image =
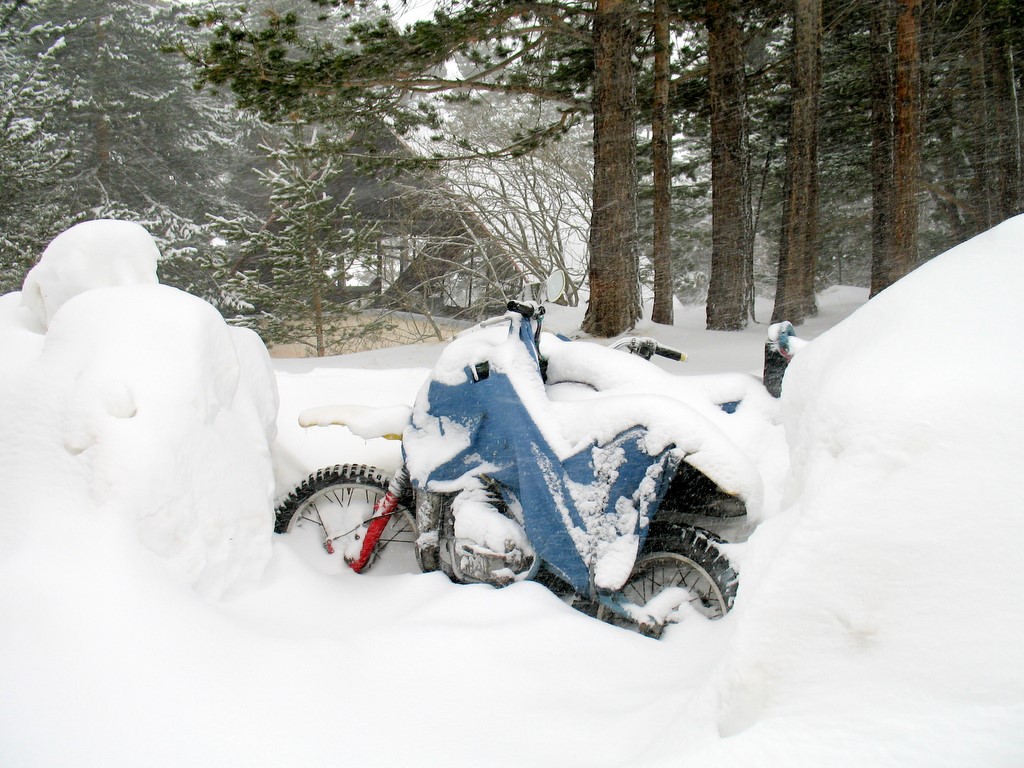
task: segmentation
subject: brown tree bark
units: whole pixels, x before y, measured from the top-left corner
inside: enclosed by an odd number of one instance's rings
[[[794,25],[790,115],[790,133],[788,143],[779,264],[772,322],[787,320],[797,324],[816,314],[815,283],[816,268],[819,251],[819,226],[818,119],[821,79],[822,0],[794,0],[792,8]]]
[[[875,0],[871,9],[872,133],[871,162],[872,190],[872,260],[870,293],[872,297],[888,285],[887,269],[893,250],[892,217],[892,187],[894,135],[893,111],[894,99],[894,57],[892,33],[893,19],[889,0]]]
[[[974,0],[970,25],[971,49],[969,60],[970,95],[968,99],[973,127],[969,148],[969,153],[972,175],[969,197],[970,227],[971,234],[976,234],[990,228],[996,221],[997,198],[995,172],[994,134],[991,117],[990,92],[988,79],[990,51],[985,22],[985,0]]]
[[[672,130],[669,109],[670,66],[669,0],[654,0],[654,38],[655,42],[653,99],[652,110],[653,210],[653,247],[654,291],[652,315],[652,322],[669,325],[673,324],[673,280],[671,250],[671,142]]]
[[[920,52],[919,47],[920,25],[920,0],[900,0],[896,23],[895,132],[893,208],[893,252],[888,271],[888,281],[891,285],[916,267],[918,255],[918,199],[920,164]]]
[[[108,114],[98,106],[99,111],[95,114],[93,126],[94,130],[96,164],[96,178],[101,188],[101,193],[104,199],[109,191],[110,179],[111,157],[110,151],[111,143],[111,123]],[[96,56],[101,63],[106,61],[103,50],[106,44],[106,25],[110,19],[100,18],[94,21],[96,32]]]
[[[636,76],[633,54],[635,43],[635,8],[630,0],[597,0],[594,22],[594,46],[595,68],[593,100],[594,144],[594,187],[590,237],[590,297],[582,329],[591,335],[603,337],[615,336],[631,328],[640,317],[639,286],[635,112],[636,102]]]
[[[706,10],[710,75],[712,188],[712,262],[706,310],[707,328],[711,330],[739,330],[747,325],[752,289],[752,245],[746,95],[742,29],[739,20],[739,0],[708,0]]]
[[[874,199],[873,204],[873,243],[871,295],[875,295],[910,272],[916,265],[918,257],[918,199],[920,166],[921,100],[920,0],[898,0],[895,9],[895,31],[893,35],[893,16],[889,0],[877,0],[871,29],[876,41],[873,65],[877,90],[884,90],[888,81],[892,83],[888,106],[877,95],[873,106],[875,125],[874,129],[872,166]]]
[[[996,223],[1022,212],[1022,203],[1021,131],[1013,49],[1008,38],[1007,29],[1012,22],[1008,17],[1005,6],[1001,6],[993,15],[989,25],[992,48],[992,101],[995,107],[994,120],[998,178],[996,208],[998,217]]]

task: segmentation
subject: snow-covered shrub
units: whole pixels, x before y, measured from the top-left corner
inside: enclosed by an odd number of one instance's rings
[[[57,236],[45,250],[39,262],[29,272],[22,287],[22,302],[46,328],[59,308],[69,299],[90,289],[107,286],[157,283],[157,264],[160,254],[151,234],[135,222],[112,220],[96,220],[79,223]]]
[[[79,225],[58,237],[26,280],[22,300],[28,311],[4,299],[0,313],[0,354],[9,366],[0,380],[0,404],[7,428],[0,437],[0,453],[19,454],[20,472],[6,471],[10,463],[0,463],[0,486],[6,499],[2,511],[16,517],[39,507],[41,494],[50,512],[59,516],[94,513],[127,522],[139,540],[206,596],[242,590],[258,579],[271,551],[273,480],[269,446],[274,437],[277,406],[276,384],[265,347],[251,331],[228,327],[212,305],[171,287],[155,284],[156,249],[145,229],[126,222],[103,221]]]

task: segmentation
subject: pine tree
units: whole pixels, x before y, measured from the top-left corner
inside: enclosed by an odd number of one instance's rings
[[[30,12],[34,35],[21,35],[16,45],[3,45],[4,62],[14,55],[37,67],[35,83],[46,87],[29,90],[24,68],[17,83],[5,82],[3,100],[32,92],[46,103],[27,104],[11,125],[21,130],[32,123],[35,149],[48,142],[44,155],[50,166],[60,159],[59,172],[31,182],[46,202],[43,208],[7,175],[0,196],[13,197],[36,213],[49,209],[54,213],[34,228],[43,244],[72,222],[88,218],[128,218],[143,224],[155,235],[164,257],[160,265],[162,280],[212,298],[213,287],[197,265],[211,237],[207,214],[244,210],[248,205],[240,179],[254,163],[244,152],[255,145],[247,137],[253,127],[251,119],[240,120],[237,109],[227,101],[193,89],[191,68],[176,54],[165,50],[184,29],[182,8],[167,3],[140,3],[127,0],[34,0],[11,16],[12,23]],[[23,170],[34,168],[6,146],[1,162]],[[25,268],[41,250],[34,248]]]
[[[212,27],[215,40],[192,57],[206,83],[230,85],[241,106],[274,120],[295,113],[321,121],[354,121],[388,114],[396,126],[407,125],[426,102],[406,97],[440,93],[504,93],[552,101],[561,105],[558,119],[509,138],[507,153],[525,153],[574,124],[581,113],[591,110],[595,118],[593,207],[602,214],[591,223],[590,254],[591,300],[585,324],[590,333],[612,336],[632,326],[639,314],[633,61],[638,3],[633,0],[600,0],[596,7],[587,2],[508,3],[498,0],[440,4],[433,19],[401,32],[386,19],[352,19],[349,41],[341,41],[311,34],[299,13],[271,14],[262,25],[248,23],[244,15],[213,13],[195,23]],[[323,11],[326,28],[336,30],[354,11],[349,8]]]
[[[49,127],[47,116],[64,104],[68,94],[58,81],[60,58],[64,44],[63,29],[40,18],[35,7],[26,2],[3,3],[0,30],[0,293],[19,289],[25,274],[50,238],[68,221],[54,199],[53,188],[62,184],[68,173],[73,155],[70,141]]]
[[[222,235],[237,248],[224,264],[225,292],[234,297],[237,311],[233,321],[257,330],[267,344],[300,344],[308,347],[318,356],[324,356],[329,349],[340,350],[350,339],[371,335],[382,328],[382,321],[355,322],[376,257],[376,234],[353,210],[351,192],[339,201],[332,188],[337,175],[332,159],[319,151],[316,144],[292,139],[279,148],[266,148],[274,167],[259,174],[269,194],[269,214],[262,222],[251,216],[238,219],[216,219]]]

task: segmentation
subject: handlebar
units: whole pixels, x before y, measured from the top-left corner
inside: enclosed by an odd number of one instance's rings
[[[527,319],[534,317],[541,317],[545,314],[545,310],[544,306],[530,302],[520,302],[512,300],[507,303],[507,311],[515,312]]]
[[[519,302],[514,300],[507,302],[506,308],[508,312],[516,313],[525,319],[537,319],[537,327],[536,340],[539,345],[540,325],[545,314],[545,306],[531,302]],[[457,338],[474,332],[480,329],[502,324],[507,324],[510,318],[507,314],[488,318],[469,328],[463,330],[456,334]]]
[[[650,360],[653,355],[658,355],[674,361],[685,362],[687,358],[686,354],[679,350],[659,344],[655,339],[648,337],[629,337],[613,344],[612,349],[624,349],[631,353],[639,356],[646,360]]]

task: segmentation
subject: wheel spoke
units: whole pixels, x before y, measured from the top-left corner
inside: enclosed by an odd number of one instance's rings
[[[318,471],[297,487],[276,511],[275,531],[283,533],[301,526],[314,533],[329,553],[347,558],[353,558],[363,544],[362,534],[374,515],[377,505],[387,492],[389,480],[385,472],[363,465],[340,465]],[[396,541],[406,544],[413,544],[417,537],[415,526],[411,519],[411,513],[400,505],[387,524],[372,554],[374,561],[389,543]]]
[[[727,609],[718,587],[707,570],[689,557],[669,551],[648,556],[637,563],[634,577],[623,587],[622,594],[624,599],[643,611],[650,610],[652,616],[659,622],[671,622],[679,607],[689,604],[697,611],[711,618],[722,616]],[[682,590],[677,598],[667,595],[666,590]],[[665,599],[657,600],[659,595],[664,595]]]

